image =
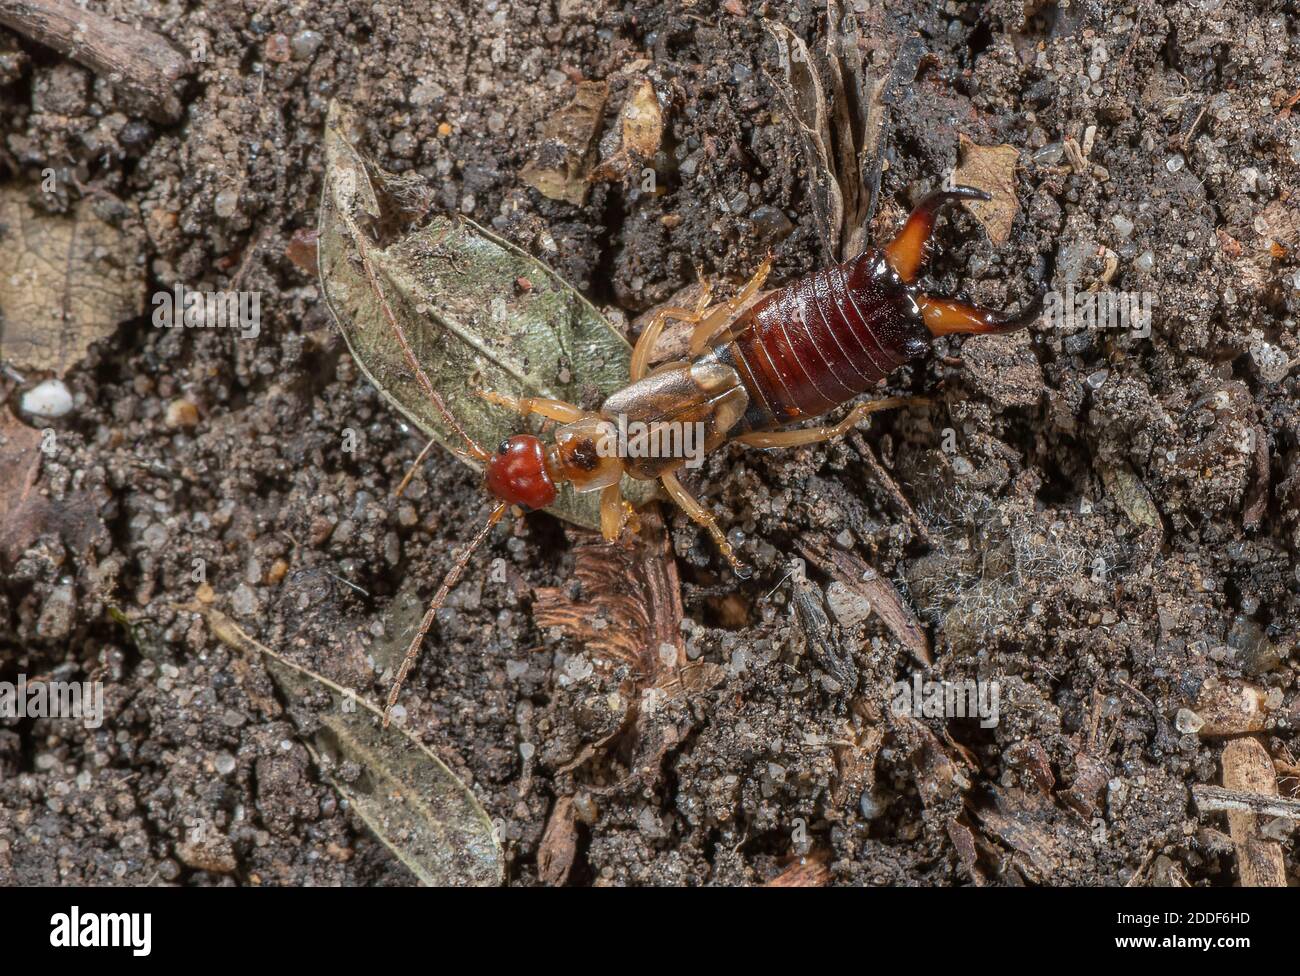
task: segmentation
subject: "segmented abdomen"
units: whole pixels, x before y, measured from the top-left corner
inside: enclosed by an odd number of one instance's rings
[[[889,373],[928,348],[928,337],[911,295],[879,253],[871,249],[853,260],[817,271],[764,297],[738,318],[710,355],[736,370],[749,396],[749,408],[734,433],[779,427],[822,414],[866,391]]]

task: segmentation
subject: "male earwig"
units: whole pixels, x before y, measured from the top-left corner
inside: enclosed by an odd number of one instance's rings
[[[485,399],[526,416],[534,413],[560,424],[549,447],[534,435],[512,435],[490,456],[456,423],[418,364],[396,320],[390,317],[408,361],[437,408],[485,468],[485,487],[501,503],[449,573],[418,629],[388,697],[385,722],[432,621],[472,554],[511,504],[529,510],[545,508],[555,500],[559,483],[570,482],[578,492],[601,490],[601,529],[606,540],[616,541],[634,512],[619,490],[621,476],[660,481],[672,500],[708,532],[741,578],[749,575],[713,516],[682,486],[675,473],[687,460],[681,456],[621,457],[613,445],[618,422],[638,422],[648,428],[695,424],[703,433],[703,451],[713,450],[732,440],[763,448],[809,445],[844,435],[870,413],[909,402],[895,397],[856,404],[839,424],[791,430],[779,429],[821,415],[859,396],[903,364],[926,353],[931,339],[942,335],[1007,333],[1028,326],[1040,314],[1041,296],[1015,316],[920,292],[915,283],[925,261],[938,210],[961,199],[988,200],[990,195],[968,186],[928,194],[913,210],[899,234],[882,251],[871,247],[847,262],[819,270],[770,293],[737,314],[761,288],[770,268],[770,257],[736,297],[706,309],[707,293],[696,310],[671,306],[656,313],[638,338],[631,360],[631,383],[609,396],[595,413],[558,400],[480,393]],[[650,353],[669,318],[695,323],[689,358],[648,370]]]

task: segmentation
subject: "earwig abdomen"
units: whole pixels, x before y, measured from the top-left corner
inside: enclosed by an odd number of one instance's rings
[[[850,261],[819,270],[769,294],[740,316],[708,356],[736,370],[749,397],[748,410],[732,434],[769,430],[823,414],[860,395],[898,367],[927,351],[930,337],[912,293],[879,252],[871,248]]]

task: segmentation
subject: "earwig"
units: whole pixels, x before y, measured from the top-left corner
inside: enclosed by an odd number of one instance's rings
[[[760,448],[789,447],[823,442],[851,431],[870,413],[908,403],[908,399],[888,398],[859,403],[836,425],[786,430],[791,424],[821,416],[863,394],[896,369],[926,353],[933,338],[951,334],[1000,334],[1022,329],[1038,318],[1041,296],[1015,316],[919,291],[916,282],[926,260],[938,210],[960,200],[989,200],[989,194],[967,186],[928,194],[914,209],[899,233],[884,249],[869,248],[849,261],[816,271],[745,306],[761,289],[772,264],[768,258],[736,297],[707,308],[708,291],[695,310],[675,306],[657,311],[639,337],[631,359],[630,384],[610,395],[596,412],[547,398],[515,398],[483,390],[481,397],[526,416],[536,414],[559,424],[549,446],[530,433],[511,436],[489,455],[457,423],[423,372],[394,317],[389,321],[421,386],[473,457],[485,463],[485,489],[499,501],[488,521],[454,565],[417,630],[388,697],[385,723],[433,619],[470,558],[511,504],[532,511],[554,503],[561,483],[569,481],[578,492],[601,491],[601,531],[606,540],[616,541],[636,514],[618,488],[623,476],[660,482],[673,501],[708,532],[740,578],[750,575],[715,519],[682,485],[676,474],[687,459],[678,456],[620,457],[612,442],[619,419],[648,427],[693,424],[703,431],[703,450],[712,451],[732,440]],[[650,354],[669,318],[695,324],[687,359],[648,369]]]

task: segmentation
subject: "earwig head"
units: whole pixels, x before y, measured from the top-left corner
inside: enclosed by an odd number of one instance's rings
[[[515,435],[505,440],[486,462],[485,484],[489,492],[504,501],[531,510],[544,509],[553,503],[557,496],[557,490],[548,466],[545,448],[537,437],[530,435]]]

